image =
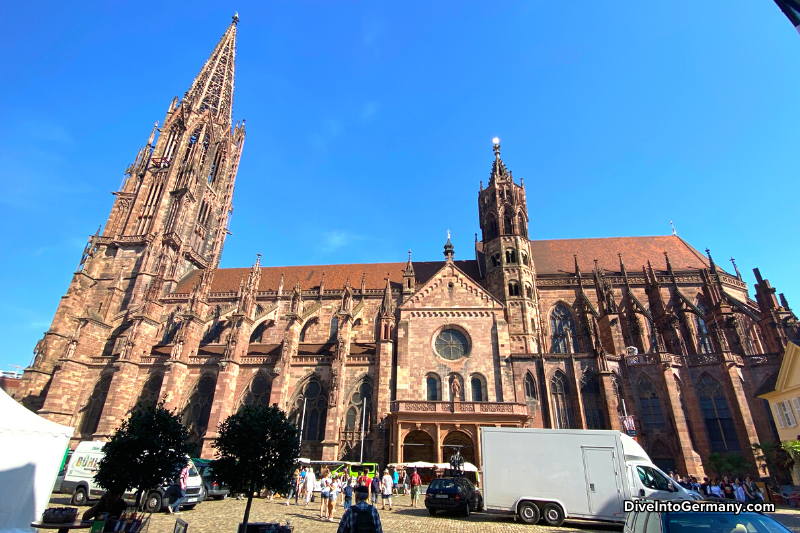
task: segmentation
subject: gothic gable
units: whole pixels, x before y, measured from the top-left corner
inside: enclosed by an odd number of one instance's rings
[[[457,266],[452,262],[448,262],[433,276],[424,284],[405,302],[399,307],[403,309],[432,308],[465,308],[502,309],[503,305],[476,282],[469,277]]]

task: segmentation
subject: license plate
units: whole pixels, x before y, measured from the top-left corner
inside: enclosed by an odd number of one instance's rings
[[[434,497],[438,498],[442,498],[445,499],[449,497],[447,494],[438,494]]]
[[[197,500],[197,498],[189,498],[185,501],[190,502],[196,502]]]

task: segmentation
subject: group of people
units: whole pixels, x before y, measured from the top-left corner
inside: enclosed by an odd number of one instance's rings
[[[398,494],[408,494],[409,483],[412,500],[411,506],[417,508],[421,483],[421,479],[415,468],[410,476],[403,470],[395,470],[391,475],[389,469],[385,469],[381,477],[377,470],[371,477],[369,469],[364,469],[360,475],[350,475],[346,473],[331,473],[329,469],[323,468],[319,477],[320,495],[320,519],[333,521],[335,509],[340,497],[345,512],[351,507],[353,496],[357,488],[362,487],[367,490],[367,500],[376,506],[380,497],[383,511],[389,505],[389,510],[393,510],[392,496]],[[311,501],[317,480],[312,467],[295,470],[286,502],[287,507],[293,498],[297,506],[302,498],[307,507]]]
[[[737,477],[732,479],[727,476],[723,476],[721,480],[718,478],[712,479],[708,477],[704,477],[702,483],[698,483],[694,476],[680,476],[673,472],[669,474],[675,482],[687,490],[693,490],[707,497],[717,497],[723,499],[729,499],[736,500],[743,503],[757,503],[763,501],[763,495],[761,490],[749,476],[745,476],[744,481]]]

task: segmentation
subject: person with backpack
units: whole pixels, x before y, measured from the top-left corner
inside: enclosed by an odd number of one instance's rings
[[[372,504],[376,505],[378,501],[378,498],[381,492],[381,480],[379,476],[378,471],[376,470],[372,479],[369,492]]]
[[[351,506],[344,514],[340,521],[337,533],[383,533],[381,522],[377,509],[366,501],[371,493],[368,488],[363,486],[358,486],[355,488],[356,500],[356,504]]]
[[[411,506],[415,508],[417,507],[421,485],[421,479],[418,473],[415,467],[410,478],[411,492]]]

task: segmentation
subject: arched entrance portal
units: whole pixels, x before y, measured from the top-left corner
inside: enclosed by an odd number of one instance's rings
[[[442,445],[442,458],[443,462],[449,462],[452,455],[455,454],[456,450],[460,450],[461,455],[465,462],[469,462],[476,465],[474,444],[472,438],[465,433],[460,431],[452,431],[446,435]]]
[[[414,462],[421,461],[434,463],[436,459],[434,451],[434,442],[430,435],[423,431],[416,430],[408,433],[403,442],[402,462]]]

